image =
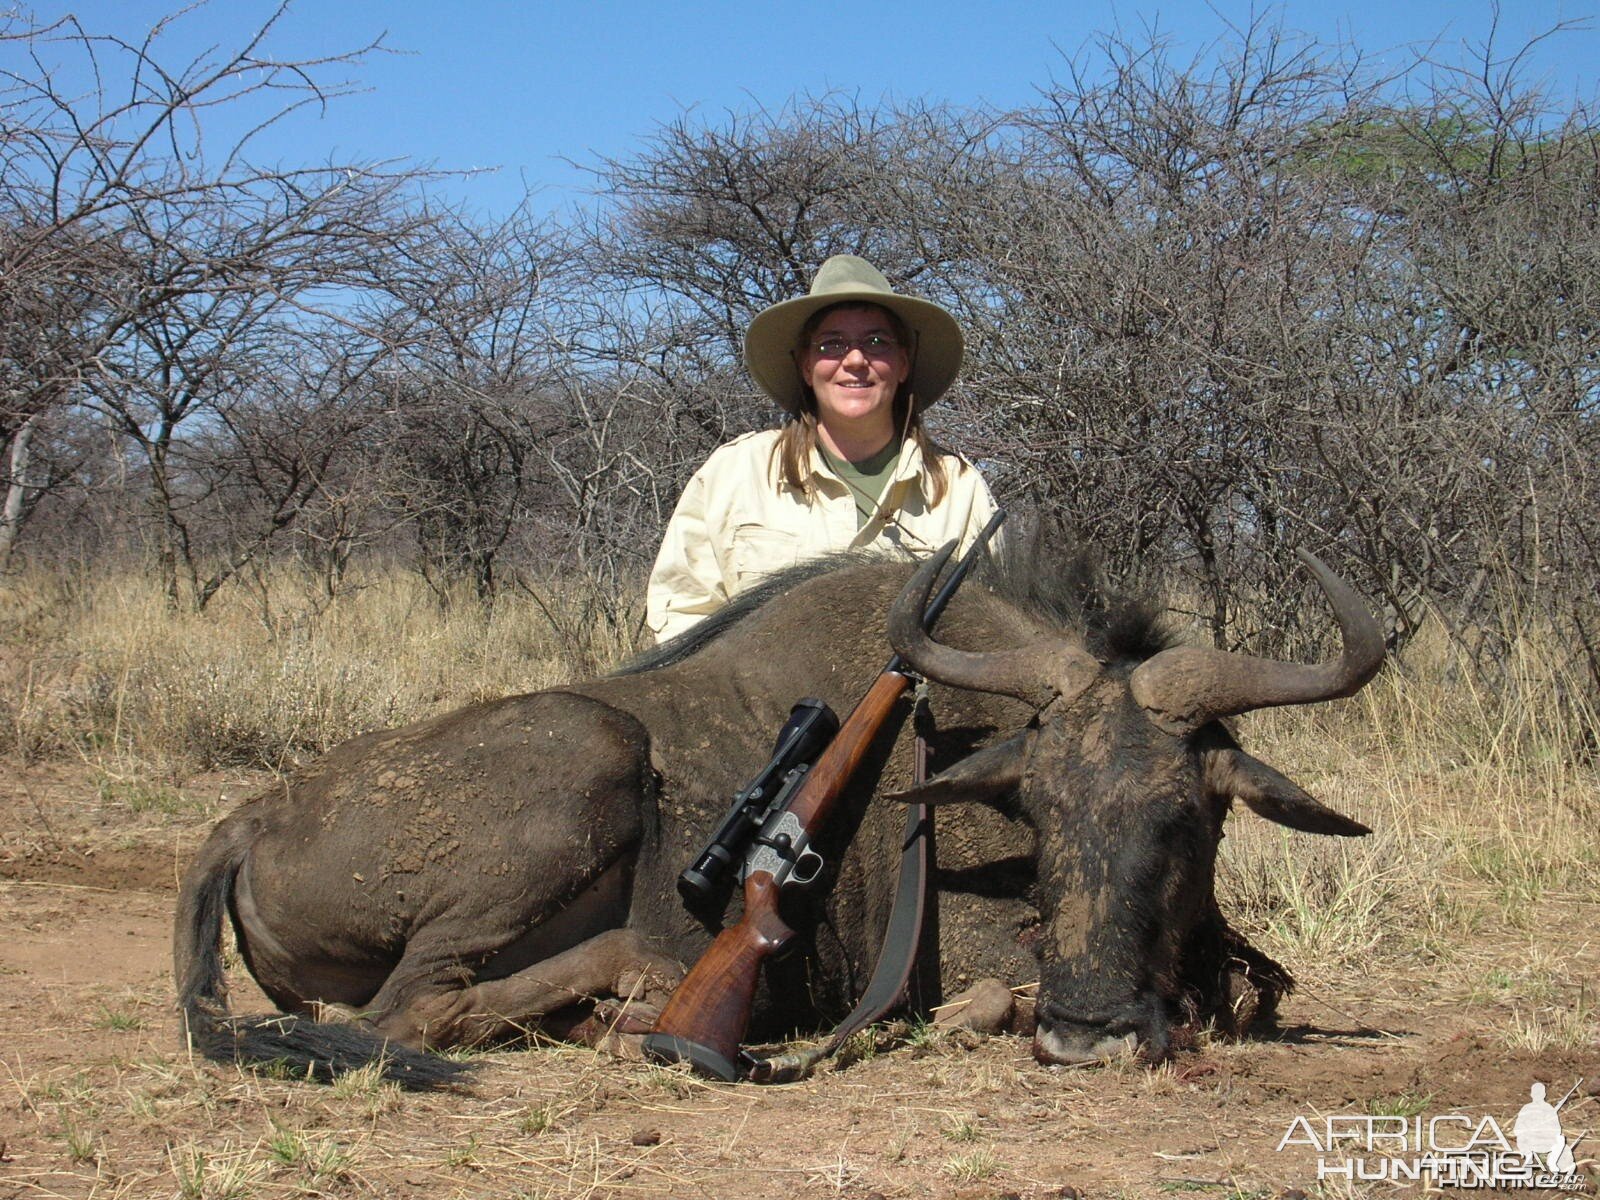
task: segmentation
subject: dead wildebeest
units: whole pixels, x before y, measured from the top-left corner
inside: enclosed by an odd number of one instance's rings
[[[887,657],[883,613],[897,648],[930,682],[926,723],[935,777],[910,790],[910,719],[885,732],[817,845],[828,864],[817,887],[785,908],[797,949],[769,967],[753,1037],[822,1024],[844,1012],[863,983],[887,916],[901,811],[875,794],[971,804],[938,809],[938,929],[930,950],[933,981],[1039,978],[1035,1055],[1047,1062],[1080,1062],[1138,1043],[1154,1058],[1167,1053],[1173,1027],[1213,1018],[1226,1030],[1273,1006],[1288,976],[1230,931],[1213,898],[1213,863],[1231,798],[1296,830],[1343,835],[1367,833],[1240,749],[1219,719],[1262,706],[1315,702],[1356,692],[1375,672],[1384,654],[1379,631],[1356,594],[1308,558],[1343,633],[1341,657],[1308,667],[1166,644],[1150,608],[1116,602],[1082,569],[1030,549],[991,566],[959,593],[929,640],[917,618],[937,566],[851,559],[814,564],[774,580],[620,673],[569,687],[494,701],[339,746],[303,775],[245,804],[218,825],[185,878],[176,919],[175,971],[190,1038],[205,1053],[324,1075],[384,1057],[390,1076],[417,1086],[449,1078],[460,1067],[418,1050],[481,1042],[570,1018],[576,1002],[619,996],[658,1006],[717,925],[686,912],[673,887],[740,786],[766,758],[793,701],[812,695],[847,713]],[[218,947],[225,913],[231,916],[245,964],[286,1017],[229,1018]]]

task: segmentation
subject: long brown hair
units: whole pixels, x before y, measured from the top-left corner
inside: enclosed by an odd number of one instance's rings
[[[796,490],[808,491],[812,481],[811,460],[818,441],[817,404],[813,393],[807,387],[803,394],[800,413],[790,416],[781,427],[774,454],[781,481]],[[897,390],[893,404],[896,429],[916,443],[922,455],[924,486],[930,509],[939,505],[948,487],[944,459],[949,454],[928,436],[910,390],[909,377]],[[914,355],[915,343],[898,315],[880,305],[865,301],[848,301],[818,310],[802,327],[795,349],[796,355],[805,353],[816,330],[827,315],[839,310],[875,309],[885,314],[900,345]],[[960,471],[966,470],[966,462],[953,455]]]

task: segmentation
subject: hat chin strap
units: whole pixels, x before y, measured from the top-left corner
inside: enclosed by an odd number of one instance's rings
[[[896,517],[891,497],[895,489],[892,485],[886,488],[879,502],[873,519],[894,524],[904,532],[910,534]],[[910,428],[916,412],[916,394],[908,388],[906,392],[905,415],[898,436],[898,443],[902,448],[910,435]]]

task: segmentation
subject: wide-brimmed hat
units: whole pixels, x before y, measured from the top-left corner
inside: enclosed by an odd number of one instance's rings
[[[789,412],[799,414],[807,390],[794,355],[802,328],[815,312],[841,303],[860,302],[876,304],[896,314],[911,334],[913,345],[906,348],[912,364],[908,381],[918,411],[929,406],[947,390],[959,370],[964,351],[964,339],[958,323],[944,308],[927,301],[893,292],[885,276],[866,260],[853,255],[836,255],[825,261],[817,273],[807,296],[775,304],[755,316],[745,336],[746,365],[759,386]]]

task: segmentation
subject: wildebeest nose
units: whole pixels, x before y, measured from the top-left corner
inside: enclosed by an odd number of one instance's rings
[[[1040,1062],[1069,1065],[1092,1065],[1137,1052],[1149,1062],[1160,1062],[1170,1051],[1170,1025],[1165,1006],[1158,994],[1147,990],[1125,1010],[1105,1018],[1071,1014],[1055,1001],[1041,1004],[1038,1011],[1038,1024],[1032,1050]]]
[[[1040,1005],[1033,1047],[1034,1058],[1043,1063],[1065,1065],[1096,1065],[1133,1052],[1138,1048],[1138,1034],[1125,1022],[1107,1022],[1074,1017],[1053,1001]]]

